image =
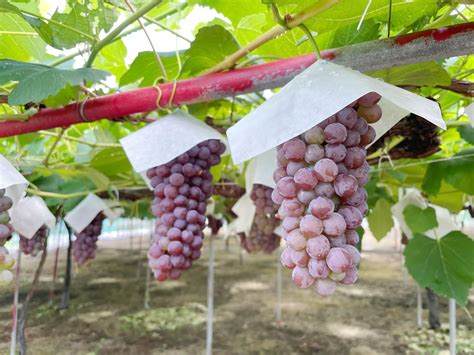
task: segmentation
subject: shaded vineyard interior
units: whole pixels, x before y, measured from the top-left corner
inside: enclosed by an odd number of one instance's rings
[[[414,283],[402,272],[400,254],[393,252],[393,240],[388,240],[363,254],[360,281],[353,287],[339,287],[335,296],[326,299],[316,296],[309,290],[300,290],[292,285],[289,271],[283,270],[282,324],[275,323],[276,279],[277,256],[243,254],[241,265],[237,241],[231,240],[228,252],[220,239],[216,244],[214,354],[241,354],[256,353],[273,354],[304,353],[339,354],[388,354],[415,353],[415,347],[427,344],[447,350],[447,329],[434,334],[426,330],[416,332],[416,291]],[[151,285],[150,310],[143,309],[145,280],[145,251],[140,254],[136,240],[131,251],[129,241],[100,243],[96,260],[89,266],[74,270],[70,309],[63,311],[48,305],[48,295],[53,265],[50,253],[40,285],[31,305],[26,333],[31,354],[83,354],[87,353],[106,354],[199,354],[205,348],[207,271],[207,239],[202,258],[178,280]],[[4,289],[0,294],[0,353],[6,353],[9,346],[11,304],[12,292]],[[473,326],[466,312],[458,309],[458,345],[460,353],[472,351]],[[21,298],[24,297],[38,260],[25,257]],[[441,300],[441,321],[447,323],[447,302]],[[65,268],[65,250],[61,251],[60,272]],[[474,310],[471,296],[469,307],[471,314]],[[57,293],[54,304],[59,304],[60,298]]]

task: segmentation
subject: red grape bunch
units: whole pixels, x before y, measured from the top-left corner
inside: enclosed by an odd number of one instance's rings
[[[48,234],[48,230],[46,226],[42,226],[33,236],[31,239],[29,239],[21,235],[20,236],[20,248],[22,252],[26,255],[30,255],[36,257],[39,253],[45,249],[45,245]]]
[[[374,123],[380,119],[382,112],[377,104],[381,97],[376,93],[372,92],[365,95],[301,135],[286,142],[277,149],[278,166],[274,173],[275,189],[272,195],[273,201],[279,205],[278,216],[282,221],[287,246],[281,254],[281,261],[284,266],[292,270],[292,280],[298,288],[308,288],[314,285],[315,291],[322,296],[329,296],[335,292],[337,283],[348,285],[355,283],[358,278],[357,266],[360,261],[360,254],[355,245],[360,241],[356,231],[368,209],[367,194],[363,186],[367,183],[369,171],[365,147],[375,139],[375,130],[367,123]]]
[[[90,260],[94,259],[96,255],[98,237],[100,236],[102,229],[102,223],[106,216],[102,213],[99,213],[91,222],[86,228],[79,233],[75,233],[76,238],[73,244],[73,253],[74,259],[79,265],[83,265]]]
[[[0,284],[5,283],[9,283],[13,279],[13,275],[11,271],[15,263],[13,258],[9,254],[8,250],[4,246],[6,242],[10,239],[13,232],[13,227],[9,224],[10,218],[8,211],[12,206],[13,202],[11,198],[5,195],[5,189],[0,189]]]
[[[241,244],[244,249],[249,253],[262,251],[271,254],[279,245],[280,241],[280,237],[274,233],[275,228],[280,224],[280,221],[274,216],[279,207],[273,202],[271,197],[273,189],[264,185],[258,184],[254,184],[250,196],[256,207],[255,214],[249,234],[247,237],[244,233],[240,234]]]
[[[184,271],[190,268],[193,261],[198,259],[201,255],[201,249],[203,242],[203,230],[205,226],[207,201],[212,194],[212,177],[210,168],[221,163],[221,155],[226,149],[224,144],[217,140],[207,140],[193,147],[184,153],[167,163],[148,170],[147,175],[154,190],[155,197],[152,204],[152,212],[157,218],[153,241],[148,253],[149,265],[153,271],[156,281],[164,281],[168,279],[178,279]]]

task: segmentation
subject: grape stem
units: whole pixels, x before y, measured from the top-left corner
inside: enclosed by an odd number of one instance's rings
[[[156,17],[152,18],[144,17],[145,21],[146,20],[150,22],[146,24],[147,26],[152,23],[156,24],[162,19],[172,15],[179,11],[187,6],[187,3],[183,3],[175,8]],[[60,58],[50,63],[49,65],[54,67],[73,59],[82,53],[82,51],[78,50],[66,56]],[[123,32],[107,44],[106,45],[110,44],[124,37],[141,29],[139,25],[135,27]]]
[[[289,30],[300,25],[305,21],[323,12],[330,8],[339,2],[339,0],[322,0],[300,12],[293,16],[289,17],[284,26],[280,24],[277,25],[234,53],[218,64],[207,71],[206,74],[222,71],[233,68],[237,62],[239,60],[244,57],[257,48]]]
[[[125,28],[150,11],[164,0],[151,0],[139,9],[134,13],[129,16],[113,30],[110,32],[101,40],[94,46],[90,55],[85,65],[86,68],[91,67],[96,57],[104,47],[116,38]]]

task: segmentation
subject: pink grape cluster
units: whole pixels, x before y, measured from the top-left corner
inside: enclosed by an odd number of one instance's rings
[[[271,254],[279,245],[280,241],[280,237],[274,233],[275,228],[281,223],[275,216],[278,206],[272,200],[271,196],[273,189],[264,185],[258,184],[254,184],[250,196],[251,200],[254,202],[256,209],[250,232],[247,237],[245,234],[240,234],[241,244],[244,249],[250,253],[262,251]]]
[[[20,236],[20,248],[22,252],[26,255],[30,255],[36,257],[39,253],[45,249],[45,244],[48,234],[48,230],[46,226],[42,226],[33,236],[31,239],[29,239],[21,235]]]
[[[212,177],[210,168],[221,163],[221,155],[226,149],[224,144],[217,140],[207,140],[195,146],[166,164],[148,170],[147,175],[154,190],[155,197],[152,204],[152,212],[157,218],[153,241],[148,253],[149,265],[153,271],[155,279],[160,282],[169,279],[178,279],[184,271],[190,268],[193,262],[201,256],[201,248],[203,244],[203,231],[206,221],[206,215],[207,201],[212,194]]]
[[[11,271],[15,263],[14,259],[10,256],[8,251],[6,247],[4,247],[5,243],[10,239],[13,232],[13,227],[9,224],[10,220],[8,210],[13,206],[13,202],[9,196],[5,196],[5,189],[0,189],[0,284],[12,282],[13,278],[13,274]]]
[[[367,122],[377,122],[381,116],[381,111],[377,103],[381,97],[375,93],[369,93],[298,137],[292,139],[277,148],[278,166],[274,173],[275,189],[272,194],[273,201],[279,205],[278,215],[282,222],[287,246],[281,254],[281,261],[284,266],[292,270],[292,280],[298,288],[308,288],[314,285],[315,291],[322,296],[329,296],[335,292],[337,283],[348,285],[355,283],[358,278],[357,266],[360,261],[360,253],[355,246],[359,240],[356,230],[368,210],[367,201],[367,194],[363,186],[368,182],[369,166],[366,160],[365,146],[375,139],[375,131]],[[370,113],[370,120],[366,117]]]
[[[104,213],[99,213],[85,229],[79,233],[75,233],[76,239],[73,243],[73,253],[74,259],[79,265],[83,265],[90,260],[94,259],[96,255],[98,237],[100,236],[102,229],[102,223],[105,218]]]

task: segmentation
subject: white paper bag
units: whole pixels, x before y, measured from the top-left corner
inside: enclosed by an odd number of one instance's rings
[[[405,221],[403,213],[404,209],[409,205],[414,205],[420,208],[424,209],[431,206],[435,211],[438,227],[423,233],[425,235],[434,239],[438,239],[455,230],[460,230],[460,226],[456,224],[454,218],[447,209],[432,204],[428,204],[419,191],[415,189],[408,189],[406,194],[402,197],[400,199],[398,203],[391,207],[391,211],[393,215],[399,223],[400,227],[403,232],[409,239],[413,239],[413,234]]]
[[[277,154],[276,149],[272,149],[258,156],[251,160],[247,167],[245,176],[246,180],[246,192],[251,193],[254,184],[259,184],[274,188],[275,184],[273,180],[273,174],[277,166]]]
[[[112,212],[105,202],[96,195],[91,193],[85,198],[71,211],[66,215],[64,219],[67,224],[77,233],[82,232],[94,219],[100,212],[103,212],[105,216],[112,221],[119,217]]]
[[[29,239],[31,239],[38,230],[45,224],[50,229],[54,229],[56,220],[55,216],[51,213],[43,199],[37,196],[27,197],[21,199],[10,211],[11,223],[17,233]]]
[[[29,183],[13,166],[4,156],[0,154],[0,189],[6,189],[5,195],[12,199],[14,205],[18,202],[23,195]]]
[[[265,152],[308,130],[365,94],[374,91],[383,96],[379,103],[383,113],[382,118],[373,125],[377,139],[405,116],[412,112],[424,118],[437,126],[445,129],[446,125],[442,118],[440,109],[437,103],[377,79],[372,78],[349,68],[325,61],[318,61],[293,79],[276,94],[229,129],[227,133],[234,163],[240,163]]]
[[[243,232],[248,233],[251,227],[256,209],[254,204],[247,193],[242,196],[232,208],[232,210],[238,217],[230,224],[229,228],[237,233]]]
[[[170,114],[121,139],[120,142],[135,171],[143,175],[150,168],[164,164],[187,151],[194,146],[204,141],[211,139],[217,139],[227,145],[227,141],[223,135],[202,121],[181,110],[177,110]]]

